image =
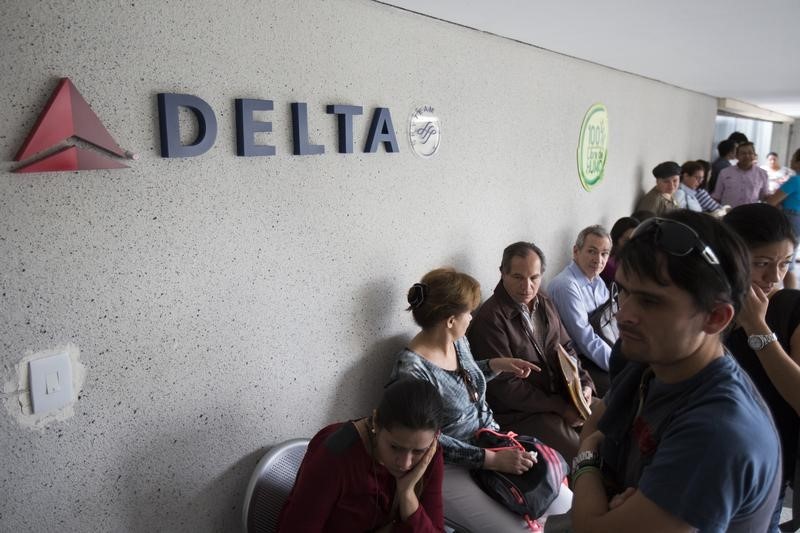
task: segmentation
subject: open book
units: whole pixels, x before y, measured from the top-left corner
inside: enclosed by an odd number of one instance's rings
[[[573,404],[581,416],[584,420],[588,419],[591,413],[590,407],[583,394],[577,364],[574,358],[568,354],[559,343],[558,350],[559,365]]]

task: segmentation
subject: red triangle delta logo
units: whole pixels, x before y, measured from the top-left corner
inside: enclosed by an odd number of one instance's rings
[[[71,138],[75,137],[106,152],[122,158],[136,159],[135,155],[122,149],[115,141],[74,85],[68,78],[62,78],[19,151],[13,160],[21,161],[45,152],[43,156],[14,170],[14,172],[39,172],[126,168],[126,165],[101,153],[65,143]]]

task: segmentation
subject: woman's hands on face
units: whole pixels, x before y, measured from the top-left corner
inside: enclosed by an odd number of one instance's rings
[[[414,490],[416,485],[422,477],[436,453],[436,449],[438,442],[438,432],[437,435],[418,463],[412,469],[402,476],[396,479],[396,487],[395,498],[398,508],[400,519],[404,521],[416,511],[421,504]],[[389,528],[385,531],[391,531],[394,524],[388,524]]]
[[[541,372],[541,368],[538,366],[530,362],[523,359],[517,358],[500,356],[489,359],[489,365],[492,370],[497,373],[508,372],[513,374],[520,378],[527,378],[531,372]]]
[[[435,455],[438,442],[437,436],[417,464],[409,471],[401,477],[397,479],[397,492],[413,493],[414,487],[421,478]]]
[[[737,322],[743,327],[746,333],[751,334],[759,334],[769,330],[765,320],[767,310],[769,303],[769,299],[762,289],[753,283],[747,292],[741,309],[736,318]]]

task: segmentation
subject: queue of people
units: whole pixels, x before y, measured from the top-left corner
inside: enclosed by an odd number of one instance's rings
[[[800,201],[800,177],[791,177],[770,195],[766,179],[754,170],[752,146],[744,140],[735,146],[738,163],[718,169],[713,198],[704,187],[709,166],[706,162],[661,163],[652,170],[657,183],[633,215],[620,218],[609,232],[594,224],[577,235],[569,264],[542,290],[545,254],[534,242],[515,242],[503,250],[494,294],[482,304],[479,281],[450,267],[433,270],[409,287],[408,308],[420,330],[397,355],[382,402],[369,417],[325,427],[313,439],[281,518],[280,531],[443,531],[445,517],[461,531],[629,532],[648,531],[777,531],[784,492],[797,475],[800,398],[800,292],[782,288],[796,255]],[[571,464],[571,474],[541,515],[526,521],[484,490],[472,474],[477,469],[522,476],[545,458],[521,449],[480,447],[477,433],[484,429],[537,437]],[[614,322],[615,337],[609,338],[596,322],[599,311]],[[574,388],[564,373],[565,357],[574,370]],[[800,172],[800,149],[790,165]],[[590,415],[583,415],[579,404],[589,407]]]
[[[577,463],[572,473],[574,496],[570,530],[578,532],[603,531],[778,531],[776,514],[781,481],[780,443],[771,415],[749,377],[722,345],[750,286],[750,255],[742,242],[728,226],[710,216],[684,209],[642,221],[619,253],[615,282],[618,289],[617,321],[621,335],[612,355],[611,389],[584,426]]]

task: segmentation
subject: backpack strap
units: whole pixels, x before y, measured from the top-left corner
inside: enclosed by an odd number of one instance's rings
[[[526,448],[516,439],[518,435],[512,431],[505,433],[495,431],[490,428],[480,428],[475,435],[478,446],[484,449],[492,451],[498,451],[512,449],[516,449],[522,452],[527,452]],[[481,437],[485,437],[483,440]],[[488,444],[490,442],[493,444]]]

